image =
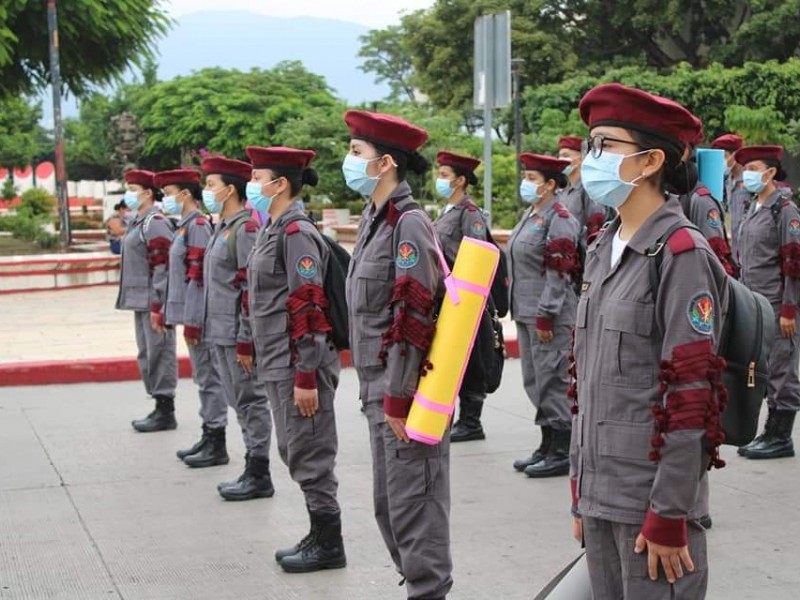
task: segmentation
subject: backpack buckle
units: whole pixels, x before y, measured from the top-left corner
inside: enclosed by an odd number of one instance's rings
[[[665,242],[660,242],[653,247],[647,251],[647,256],[652,258],[658,256],[661,252],[665,246]]]

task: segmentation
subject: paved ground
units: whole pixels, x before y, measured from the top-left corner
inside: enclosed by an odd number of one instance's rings
[[[215,494],[216,482],[237,476],[242,466],[242,446],[230,426],[233,462],[229,466],[199,471],[188,470],[174,456],[174,450],[193,441],[199,429],[192,383],[180,381],[178,431],[150,435],[134,434],[127,422],[150,411],[140,385],[132,383],[0,389],[0,599],[261,600],[375,600],[404,598],[371,515],[369,451],[365,424],[356,404],[355,372],[345,371],[337,405],[341,440],[339,468],[349,568],[336,572],[296,576],[284,575],[271,558],[274,550],[303,536],[306,525],[301,497],[282,464],[274,464],[277,493],[273,499],[228,505]],[[456,585],[452,599],[527,600],[579,550],[570,535],[566,480],[532,481],[512,471],[510,463],[533,446],[532,412],[521,397],[519,363],[511,361],[504,386],[489,402],[485,419],[489,440],[454,447],[452,527]],[[762,463],[743,462],[725,448],[730,467],[713,474],[715,528],[710,534],[712,585],[709,598],[787,600],[800,597],[800,571],[797,566],[800,477],[796,460]]]

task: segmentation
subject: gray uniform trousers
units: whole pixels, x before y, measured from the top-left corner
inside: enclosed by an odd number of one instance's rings
[[[769,376],[767,392],[768,406],[772,409],[796,411],[800,410],[800,379],[798,378],[800,366],[800,328],[791,339],[785,339],[781,333],[779,323],[776,318],[776,338],[771,353],[769,363]]]
[[[194,346],[189,345],[188,349],[191,361],[193,381],[197,384],[200,401],[200,416],[204,424],[214,429],[227,427],[227,417],[228,403],[217,363],[217,358],[210,343],[201,343]]]
[[[226,397],[235,411],[241,428],[246,449],[250,456],[268,458],[272,428],[272,420],[265,385],[257,380],[255,374],[247,374],[238,363],[235,345],[215,345],[214,350]]]
[[[297,483],[303,492],[309,510],[316,513],[337,514],[341,512],[337,497],[338,481],[334,473],[335,462],[338,449],[338,442],[334,406],[334,399],[339,377],[339,361],[331,365],[319,368],[317,372],[319,411],[312,417],[303,417],[294,404],[294,378],[276,382],[269,381],[265,384],[271,406],[279,455],[288,468],[293,481]]]
[[[568,362],[570,336],[569,327],[556,323],[554,331],[554,340],[548,343],[541,342],[536,333],[536,326],[516,321],[524,388],[533,406],[537,409],[536,422],[537,426],[549,426],[556,430],[562,431],[571,430],[572,420],[570,409],[571,405],[567,395],[569,385]]]
[[[164,397],[175,398],[177,378],[176,341],[174,329],[169,329],[163,334],[158,333],[152,329],[150,322],[150,311],[134,311],[136,341],[138,350],[137,361],[147,395],[154,397]]]
[[[382,402],[385,385],[383,381],[384,369],[373,369],[358,370],[362,399],[368,421],[373,465],[373,496],[375,515],[383,539],[398,570],[406,579],[406,586],[409,600],[445,597],[453,585],[449,522],[450,504],[450,476],[449,435],[445,434],[440,445],[430,446],[413,441],[409,444],[397,440],[391,429],[386,425]]]
[[[675,584],[669,584],[664,575],[663,566],[659,563],[659,577],[655,582],[650,579],[648,573],[648,553],[635,554],[635,541],[641,530],[641,525],[624,524],[595,518],[583,517],[583,529],[587,561],[594,600],[701,600],[705,598],[708,584],[708,568],[705,530],[696,522],[688,521],[688,549],[696,570],[690,573],[684,566],[684,577],[677,580]]]

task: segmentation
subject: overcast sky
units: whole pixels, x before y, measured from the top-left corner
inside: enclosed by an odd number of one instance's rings
[[[434,0],[380,0],[376,1],[362,0],[162,0],[164,4],[172,15],[176,17],[196,12],[215,10],[245,10],[278,17],[309,16],[324,18],[332,18],[360,23],[372,27],[382,27],[398,22],[400,13],[430,6]]]

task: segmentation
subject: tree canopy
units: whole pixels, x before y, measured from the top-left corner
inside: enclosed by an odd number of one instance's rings
[[[32,103],[23,97],[12,97],[0,100],[0,166],[7,168],[24,167],[46,152],[46,133],[39,122],[42,115],[41,105]]]

